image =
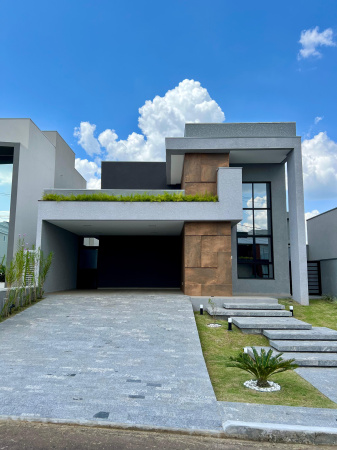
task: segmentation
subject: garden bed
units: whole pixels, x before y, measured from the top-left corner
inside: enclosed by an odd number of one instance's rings
[[[244,334],[234,326],[232,332],[227,332],[227,325],[219,328],[208,328],[208,324],[213,322],[212,317],[206,314],[201,316],[199,313],[195,313],[195,317],[205,361],[217,400],[221,401],[255,403],[308,407],[331,408],[337,408],[337,404],[331,401],[295,372],[291,371],[272,376],[271,380],[281,385],[281,391],[267,393],[254,391],[243,386],[244,382],[251,378],[249,374],[234,368],[229,368],[224,365],[229,356],[234,356],[248,346],[269,346],[269,340],[261,335],[250,335]],[[337,315],[337,304],[328,303],[321,300],[314,300],[310,302],[310,306],[301,306],[290,300],[285,300],[280,303],[294,306],[294,316],[299,319],[304,320],[316,326],[325,326],[336,329]]]

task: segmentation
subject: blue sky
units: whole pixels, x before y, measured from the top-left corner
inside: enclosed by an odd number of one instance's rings
[[[41,130],[57,130],[74,150],[78,159],[77,166],[90,182],[91,187],[99,186],[99,161],[106,159],[131,159],[146,160],[163,158],[163,135],[181,135],[183,120],[224,120],[228,122],[297,121],[297,134],[303,137],[305,184],[305,210],[322,212],[337,206],[337,46],[337,4],[336,0],[312,1],[225,1],[173,0],[166,2],[148,0],[138,1],[80,1],[62,0],[34,1],[0,0],[1,27],[0,32],[0,51],[2,66],[0,73],[0,117],[30,117]]]

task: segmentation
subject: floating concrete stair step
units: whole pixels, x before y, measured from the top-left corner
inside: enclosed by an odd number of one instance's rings
[[[282,355],[282,359],[295,359],[295,363],[302,367],[337,367],[337,353],[326,353],[304,352],[287,352]],[[247,351],[250,356],[254,357],[251,347],[247,347]],[[260,352],[262,348],[268,351],[270,347],[255,347],[258,352]],[[281,352],[273,350],[273,356],[275,356]]]
[[[239,309],[260,310],[284,310],[285,306],[284,305],[276,304],[256,303],[224,303],[223,306],[226,309]]]
[[[291,317],[233,317],[233,324],[242,330],[243,333],[258,334],[262,333],[263,330],[267,329],[290,330],[310,330],[312,327],[312,325]]]
[[[227,317],[291,317],[291,313],[289,311],[277,310],[253,310],[235,309],[215,308],[213,313],[213,309],[208,307],[206,310],[210,315],[214,315],[218,317],[224,316]]]
[[[299,340],[337,340],[337,331],[324,327],[312,327],[312,330],[264,330],[263,333],[267,338],[275,340],[292,340],[290,339]]]
[[[207,305],[209,299],[217,303],[221,301],[226,303],[251,304],[257,303],[258,304],[264,303],[269,305],[272,304],[278,304],[278,300],[277,298],[253,296],[249,297],[250,296],[235,296],[231,297],[217,296],[212,297],[204,296],[195,296],[191,297],[194,303],[199,302],[205,306]]]
[[[313,341],[293,340],[270,340],[270,346],[279,351],[284,352],[335,352],[337,358],[337,341],[316,341],[318,340]]]

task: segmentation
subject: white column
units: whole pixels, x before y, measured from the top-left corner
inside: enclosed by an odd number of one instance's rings
[[[299,137],[298,143],[288,155],[287,160],[288,190],[289,216],[290,242],[291,265],[292,279],[292,296],[295,301],[303,305],[309,305],[307,266],[305,226],[304,203],[302,164],[301,143]]]

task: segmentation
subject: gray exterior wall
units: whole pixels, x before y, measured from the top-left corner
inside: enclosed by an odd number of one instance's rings
[[[32,121],[24,119],[14,120],[16,127],[10,126],[9,130],[15,129],[16,133],[8,133],[7,126],[13,124],[8,121],[0,120],[0,140],[4,141],[6,137],[17,140],[22,139],[21,143],[16,143],[14,147],[14,156],[11,201],[11,207],[10,222],[8,242],[8,259],[12,258],[19,235],[25,235],[25,240],[31,245],[35,243],[36,235],[38,201],[41,197],[44,187],[49,186],[53,186],[54,182],[55,162],[55,148],[46,137],[40,131]]]
[[[238,279],[237,272],[237,239],[236,226],[232,230],[232,265],[233,295],[255,295],[290,296],[289,268],[288,257],[288,241],[287,222],[286,201],[285,178],[285,168],[283,164],[272,164],[262,165],[249,165],[243,166],[242,173],[242,182],[271,182],[272,229],[273,233],[274,278],[275,279]]]
[[[55,147],[55,172],[54,187],[64,189],[68,188],[79,189],[86,189],[86,181],[75,168],[75,154],[73,151],[63,139],[57,131],[43,131],[43,133]]]
[[[184,137],[214,138],[229,137],[291,137],[296,136],[296,122],[282,122],[280,123],[195,123],[185,124],[185,132]]]
[[[307,221],[309,253],[309,261],[320,261],[321,269],[321,278],[322,294],[337,296],[337,208],[326,212],[312,218]]]
[[[8,239],[7,260],[11,259],[14,253],[19,235],[25,235],[25,240],[30,245],[35,244],[36,238],[38,202],[41,198],[45,188],[59,187],[86,188],[86,182],[74,167],[75,154],[56,132],[44,133],[29,119],[0,119],[0,145],[10,147],[14,149],[9,232]]]
[[[54,255],[52,265],[45,284],[45,292],[49,292],[76,289],[77,281],[78,247],[78,236],[70,232],[44,221],[42,223],[41,234],[42,238],[40,244],[41,248],[45,255],[47,255],[52,251]]]
[[[337,208],[336,208],[307,220],[308,243],[309,247],[309,260],[314,261],[332,259],[337,259]]]
[[[321,277],[321,281],[322,295],[329,295],[337,297],[337,258],[332,260],[320,260]]]

